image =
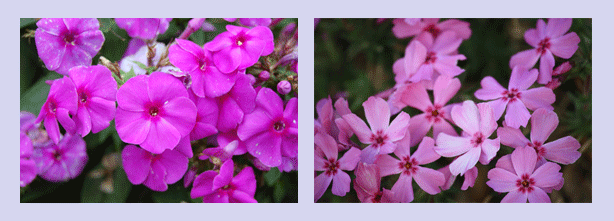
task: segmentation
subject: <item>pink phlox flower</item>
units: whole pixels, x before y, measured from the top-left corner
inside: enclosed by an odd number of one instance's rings
[[[112,75],[111,71],[102,65],[94,66],[79,66],[72,68],[69,72],[70,77],[75,84],[78,97],[78,109],[75,116],[75,121],[78,133],[84,137],[90,132],[97,133],[108,127],[115,116],[116,108],[115,99],[116,101],[117,84]]]
[[[410,119],[410,117],[407,113],[402,112],[390,123],[390,111],[387,103],[382,98],[370,97],[363,104],[365,115],[372,129],[369,129],[363,120],[353,113],[343,115],[342,117],[363,144],[371,144],[362,150],[361,158],[361,162],[372,163],[378,154],[387,154],[393,152],[396,148],[395,142],[402,139],[406,134]]]
[[[349,105],[347,101],[342,97],[338,98],[334,105],[335,109],[334,121],[334,125],[338,128],[338,132],[337,139],[340,145],[340,149],[345,150],[353,146],[359,146],[349,139],[354,135],[354,134],[352,129],[346,121],[341,117],[352,113],[350,109],[349,110]]]
[[[176,39],[174,44],[170,46],[168,56],[171,63],[182,71],[190,75],[192,83],[191,87],[195,94],[201,97],[217,97],[229,92],[235,83],[237,77],[245,71],[230,71],[225,74],[221,72],[215,64],[210,51],[190,41],[181,39]]]
[[[551,201],[547,193],[555,187],[563,182],[563,175],[560,171],[561,167],[557,163],[546,162],[537,167],[537,155],[532,148],[524,147],[519,147],[514,150],[511,155],[507,155],[499,159],[495,168],[491,169],[488,173],[489,180],[485,183],[494,190],[501,193],[506,192],[510,192],[500,201],[503,203],[526,203],[528,198],[529,203],[550,203]]]
[[[223,146],[221,146],[213,148],[207,148],[203,150],[202,155],[198,157],[201,160],[205,160],[209,159],[210,162],[216,165],[221,165],[226,161],[232,158],[233,155],[238,146],[238,142],[239,141],[235,140],[222,147]]]
[[[33,147],[32,142],[28,136],[24,132],[20,132],[20,187],[25,187],[35,179],[38,172],[38,169],[34,160],[31,158],[33,153]]]
[[[72,134],[76,132],[77,127],[73,119],[71,119],[70,115],[76,115],[78,108],[78,97],[75,85],[71,79],[67,76],[53,81],[46,101],[43,105],[35,122],[35,123],[39,123],[44,120],[44,126],[50,138],[56,145],[59,141],[61,136],[58,122],[62,125],[67,132]]]
[[[342,150],[347,150],[351,146],[357,146],[349,139],[353,135],[353,131],[341,116],[352,113],[349,109],[347,101],[343,98],[338,98],[333,107],[332,100],[329,96],[329,98],[320,100],[316,105],[316,111],[318,114],[318,119],[315,120],[314,135],[319,132],[328,134],[340,143],[339,148]]]
[[[462,21],[455,19],[449,19],[439,23],[439,18],[398,18],[393,20],[394,25],[392,29],[394,35],[398,38],[404,38],[412,36],[417,36],[422,34],[427,33],[433,37],[433,38],[437,38],[440,34],[446,31],[451,31],[455,33],[463,40],[468,39],[471,35],[471,31],[469,22]]]
[[[430,168],[419,166],[433,162],[441,157],[434,150],[434,140],[429,137],[424,137],[422,141],[412,156],[410,153],[410,136],[407,136],[398,142],[398,146],[394,152],[398,159],[386,154],[377,156],[375,163],[379,168],[381,177],[397,174],[401,174],[391,190],[395,193],[396,199],[400,202],[405,203],[413,201],[414,197],[412,185],[412,179],[426,192],[432,195],[439,193],[441,191],[439,187],[445,184],[445,179],[444,174],[436,170]]]
[[[561,74],[563,74],[569,71],[572,67],[571,62],[567,61],[555,68],[552,73],[552,77],[551,81],[544,86],[553,90],[561,85],[561,82],[566,78]]]
[[[454,78],[465,71],[456,65],[459,60],[466,60],[465,55],[455,53],[462,41],[454,32],[447,31],[442,33],[439,37],[435,38],[427,34],[419,36],[410,42],[405,51],[405,57],[398,60],[393,65],[393,72],[398,75],[394,79],[398,82],[409,82],[434,81],[440,75],[447,75]]]
[[[211,41],[205,44],[204,47],[213,53],[213,60],[218,69],[224,73],[230,73],[238,69],[241,70],[251,66],[255,64],[261,56],[266,56],[273,52],[274,48],[274,41],[272,32],[268,27],[262,26],[255,27],[250,29],[231,25],[226,26],[227,31],[218,35]]]
[[[151,40],[156,38],[159,34],[163,34],[168,29],[170,21],[173,19],[171,18],[115,18],[115,21],[119,27],[127,31],[128,35],[133,38],[139,38],[145,40]]]
[[[203,202],[208,203],[258,203],[254,198],[256,188],[256,180],[252,167],[244,167],[237,175],[233,177],[234,169],[234,162],[230,159],[220,166],[219,172],[210,170],[202,173],[194,180],[193,187],[190,194],[191,198],[203,197]]]
[[[575,32],[567,33],[572,23],[572,18],[550,18],[547,24],[540,18],[537,22],[536,29],[530,29],[525,32],[524,37],[527,43],[535,48],[519,52],[512,56],[509,63],[510,67],[521,66],[527,68],[532,68],[540,59],[538,83],[545,84],[551,81],[553,69],[555,65],[554,55],[568,60],[577,51],[580,39]]]
[[[534,110],[540,108],[553,109],[552,105],[557,98],[551,89],[544,87],[540,87],[528,89],[534,83],[537,78],[538,72],[536,69],[526,70],[516,65],[512,70],[508,88],[507,90],[500,85],[493,77],[487,76],[481,82],[481,88],[475,92],[476,98],[490,102],[486,102],[493,108],[496,120],[498,120],[506,109],[505,121],[506,125],[514,128],[525,127],[531,115],[527,109]]]
[[[216,126],[218,119],[220,113],[218,109],[218,104],[214,98],[203,97],[199,97],[194,94],[193,91],[188,91],[189,97],[193,101],[195,105],[197,110],[196,119],[196,123],[189,136],[191,141],[199,140],[212,135],[218,133]]]
[[[360,159],[359,157],[361,152],[358,148],[354,147],[350,148],[342,157],[338,159],[338,146],[336,141],[329,135],[327,134],[317,133],[314,139],[316,147],[322,151],[323,155],[316,154],[314,160],[314,171],[324,171],[314,179],[314,201],[317,201],[324,193],[332,181],[333,182],[331,191],[334,195],[341,196],[345,196],[350,190],[351,177],[345,172],[342,170],[350,171],[354,170]]]
[[[135,185],[142,184],[151,189],[152,190],[162,192],[168,190],[168,184],[172,184],[180,180],[184,175],[188,168],[188,158],[177,150],[165,150],[160,154],[153,154],[148,151],[133,145],[127,145],[122,152],[122,159],[123,167],[130,182]]]
[[[272,20],[271,18],[239,18],[239,23],[242,25],[251,27],[262,26],[268,26],[271,24]]]
[[[463,174],[470,169],[475,166],[478,160],[485,165],[489,163],[496,155],[500,147],[500,143],[499,138],[492,139],[488,139],[498,126],[491,107],[485,103],[475,104],[473,101],[467,100],[460,106],[453,107],[451,114],[453,120],[464,132],[466,136],[461,137],[449,135],[445,133],[440,133],[436,141],[437,145],[434,150],[440,155],[444,157],[452,157],[459,156],[449,165],[450,171],[453,175]]]
[[[470,187],[474,187],[475,181],[478,175],[478,171],[477,167],[474,166],[474,167],[465,172],[464,177],[465,177],[463,183],[461,187],[461,190],[466,190]],[[450,189],[454,182],[457,176],[454,175],[450,172],[449,165],[447,165],[437,170],[438,171],[444,174],[445,179],[445,183],[441,187],[442,191]]]
[[[86,151],[86,144],[81,136],[75,135],[65,134],[63,138],[56,144],[50,141],[46,146],[34,149],[32,157],[36,163],[39,172],[38,175],[44,179],[53,182],[63,182],[77,177],[82,171],[88,161],[88,157]]]
[[[250,83],[250,80],[247,75],[240,75],[232,88],[228,93],[216,98],[219,108],[219,117],[217,121],[217,128],[219,131],[226,132],[236,129],[238,125],[242,122],[246,114],[250,113],[255,109],[256,92]]]
[[[359,200],[363,203],[391,203],[395,202],[395,194],[390,190],[384,189],[380,189],[381,176],[380,175],[378,166],[374,164],[359,163],[354,172],[356,176],[353,182],[354,184],[354,188],[357,194]]]
[[[580,158],[581,154],[578,150],[581,146],[579,142],[575,138],[568,136],[559,139],[548,143],[545,142],[558,125],[559,122],[558,117],[555,112],[541,108],[536,110],[531,117],[531,127],[530,140],[526,138],[524,134],[519,129],[508,127],[502,127],[497,130],[497,134],[501,140],[501,144],[514,148],[525,147],[532,147],[536,152],[538,161],[550,160],[562,164],[569,164],[573,163]]]
[[[237,133],[240,140],[244,141],[249,153],[260,160],[264,164],[270,167],[280,166],[282,153],[286,156],[291,157],[296,157],[298,152],[298,103],[297,98],[291,98],[287,103],[285,108],[282,100],[271,88],[261,88],[256,97],[256,106],[253,112],[245,115],[242,123],[238,126]]]
[[[155,72],[150,75],[142,75],[131,78],[118,90],[117,95],[118,108],[116,114],[116,128],[121,140],[127,143],[139,145],[144,149],[155,154],[160,154],[167,149],[172,149],[179,143],[180,139],[190,134],[195,125],[197,112],[195,104],[189,99],[188,92],[180,81],[171,75],[160,72]]]
[[[70,68],[81,65],[91,65],[93,57],[98,53],[102,46],[105,39],[103,33],[99,29],[99,21],[94,18],[43,18],[36,23],[38,27],[35,34],[35,42],[39,56],[49,71],[54,71],[63,75],[67,75]]]
[[[450,113],[454,104],[446,105],[446,103],[459,91],[461,84],[457,78],[451,78],[445,75],[440,75],[435,82],[433,90],[434,98],[434,102],[432,103],[425,87],[420,83],[411,83],[397,90],[395,98],[400,100],[400,103],[411,106],[424,112],[411,118],[408,129],[411,136],[411,146],[417,145],[432,127],[433,129],[433,137],[435,140],[442,131],[449,135],[458,135],[453,127],[448,121],[452,121]]]

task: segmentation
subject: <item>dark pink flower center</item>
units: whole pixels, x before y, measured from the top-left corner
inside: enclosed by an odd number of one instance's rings
[[[436,62],[437,58],[436,53],[434,52],[428,52],[425,61],[426,64],[431,64]]]
[[[284,130],[286,126],[284,122],[280,120],[280,121],[275,122],[273,125],[274,130],[278,132],[280,132]]]
[[[70,33],[68,33],[64,35],[63,39],[66,43],[71,45],[75,45],[75,41],[76,39],[74,34],[69,32]]]
[[[207,65],[207,61],[204,59],[200,59],[199,64],[200,69],[204,71],[206,69]]]
[[[86,103],[88,98],[87,94],[84,92],[80,92],[79,95],[79,101],[82,103]]]
[[[540,54],[543,54],[551,47],[550,38],[546,37],[545,39],[541,40],[538,44],[537,52]]]
[[[507,101],[512,102],[516,100],[521,98],[521,94],[517,88],[512,88],[511,90],[507,90],[502,93],[503,97],[501,98],[503,101]]]
[[[331,176],[337,175],[336,174],[339,168],[339,162],[334,159],[329,159],[329,161],[325,163],[326,175]]]
[[[51,113],[55,113],[56,112],[57,106],[54,101],[50,101],[48,104],[48,109]]]
[[[399,168],[403,170],[403,174],[404,173],[407,175],[411,175],[416,173],[417,169],[418,163],[415,159],[416,158],[410,158],[409,156],[405,156],[401,162],[399,162]]]
[[[376,134],[372,134],[371,139],[371,140],[376,147],[380,146],[384,144],[384,142],[386,142],[388,138],[386,134],[384,134],[382,130],[378,130]]]
[[[474,135],[472,141],[471,139],[471,144],[475,147],[479,147],[483,143],[486,138],[484,137],[482,133],[479,132]]]
[[[544,155],[545,157],[546,150],[542,145],[542,143],[538,141],[534,141],[533,143],[530,142],[526,145],[529,147],[533,147],[536,152],[539,161]]]
[[[374,194],[373,199],[373,203],[380,203],[383,195],[383,192],[382,191],[378,191],[378,192]]]
[[[160,111],[158,107],[154,106],[153,106],[149,108],[149,115],[153,117],[154,117],[158,115]]]
[[[61,161],[62,157],[62,155],[60,151],[54,150],[53,153],[53,158],[57,161]]]
[[[423,31],[431,33],[435,39],[440,33],[441,31],[435,24],[431,24],[427,26],[423,29]]]
[[[533,187],[535,184],[535,182],[533,178],[529,178],[531,177],[527,174],[523,174],[520,179],[517,180],[516,185],[521,193],[528,193],[532,192],[534,188]]]
[[[435,123],[441,121],[443,117],[444,111],[440,108],[443,108],[439,105],[435,105],[427,108],[425,114],[426,112],[426,117],[430,122],[434,122]]]
[[[236,38],[235,42],[237,46],[242,46],[242,44],[246,42],[247,39],[246,38],[245,34],[241,32],[241,33],[238,34]]]

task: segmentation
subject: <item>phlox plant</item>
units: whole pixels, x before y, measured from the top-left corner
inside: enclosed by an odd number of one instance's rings
[[[314,123],[314,202],[361,202],[365,203],[452,202],[530,203],[570,202],[592,202],[591,123],[592,19],[555,18],[545,19],[468,19],[398,18],[394,19],[317,19],[315,25],[315,88],[316,113]]]
[[[20,189],[22,202],[189,202],[222,203],[297,202],[298,136],[298,36],[297,19],[267,18],[214,19],[130,18],[101,19],[91,18],[41,18],[20,20],[21,36]]]

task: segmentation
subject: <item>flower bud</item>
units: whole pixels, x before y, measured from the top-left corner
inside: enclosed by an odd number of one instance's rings
[[[291,83],[285,80],[281,81],[280,81],[277,86],[277,92],[281,94],[287,94],[291,91],[292,87]]]
[[[259,78],[262,81],[267,81],[270,77],[270,73],[267,71],[262,71],[261,73],[260,71]]]

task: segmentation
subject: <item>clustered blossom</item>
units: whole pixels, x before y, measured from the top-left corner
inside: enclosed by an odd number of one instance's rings
[[[53,182],[62,182],[79,176],[88,158],[83,137],[91,133],[99,133],[113,124],[120,140],[128,144],[121,151],[121,161],[129,182],[135,185],[141,184],[154,191],[164,191],[184,177],[184,187],[192,186],[190,197],[202,198],[204,202],[256,202],[255,195],[258,183],[254,169],[269,170],[274,167],[284,172],[296,171],[298,152],[298,98],[287,93],[297,87],[296,80],[297,40],[295,23],[284,29],[283,40],[277,40],[270,29],[282,19],[240,19],[241,26],[227,25],[226,30],[202,46],[186,39],[206,22],[204,18],[192,20],[184,33],[168,44],[157,42],[157,38],[168,29],[171,19],[159,18],[117,18],[114,22],[132,38],[121,62],[101,61],[102,65],[91,65],[91,58],[98,52],[104,39],[98,27],[98,19],[41,19],[36,35],[36,42],[41,58],[48,68],[68,76],[48,82],[52,85],[48,97],[38,116],[25,112],[21,114],[20,141],[21,173],[20,186],[25,187],[37,177]],[[88,56],[77,57],[73,51],[88,52]],[[241,155],[253,165],[246,164],[243,160],[232,161]],[[275,86],[280,83],[285,86],[277,94]],[[58,58],[49,62],[50,54]],[[286,61],[289,55],[294,63]],[[60,126],[66,131],[63,135]]]
[[[314,120],[315,192],[314,198],[317,202],[324,194],[332,179],[332,195],[343,196],[353,187],[360,202],[378,203],[391,202],[412,202],[414,198],[413,179],[425,193],[433,195],[449,190],[458,176],[465,176],[460,190],[465,190],[475,185],[479,172],[476,166],[477,162],[487,165],[496,160],[496,167],[488,171],[487,185],[495,191],[502,193],[508,192],[501,202],[551,202],[548,193],[562,188],[564,181],[559,164],[571,164],[580,158],[580,144],[574,137],[567,136],[551,142],[546,141],[558,125],[558,115],[552,111],[556,98],[553,89],[559,86],[563,78],[557,76],[570,70],[572,66],[568,61],[555,68],[552,53],[567,60],[575,53],[579,40],[575,33],[565,34],[571,25],[571,19],[550,19],[547,26],[542,20],[538,20],[537,29],[530,29],[524,34],[527,42],[536,48],[514,55],[510,61],[511,74],[507,90],[492,77],[485,77],[481,82],[481,87],[475,93],[475,97],[486,102],[476,103],[471,100],[448,104],[461,88],[461,82],[457,77],[465,71],[456,62],[466,58],[458,52],[459,45],[472,34],[467,22],[451,19],[438,23],[439,19],[394,19],[392,31],[397,38],[413,37],[405,51],[405,57],[396,61],[392,68],[395,74],[396,85],[391,89],[369,98],[362,103],[369,128],[359,116],[351,112],[345,99],[339,97],[334,106],[331,97],[317,101],[316,109],[318,117]],[[391,176],[395,183],[389,191],[380,186],[381,178]],[[501,144],[513,148],[513,153],[497,158]],[[419,110],[423,113],[410,117],[403,109],[408,106]],[[531,123],[530,139],[526,138],[521,129],[527,127],[529,119]],[[540,56],[542,60],[539,69],[532,69]],[[356,144],[351,139],[355,134],[360,143]],[[496,122],[506,113],[501,126]],[[355,179],[351,182],[348,172],[353,172]],[[544,86],[532,87],[536,81]],[[433,102],[428,94],[430,89],[433,95]],[[391,116],[396,114],[395,119],[390,123]],[[411,148],[417,145],[415,151],[411,154]]]

